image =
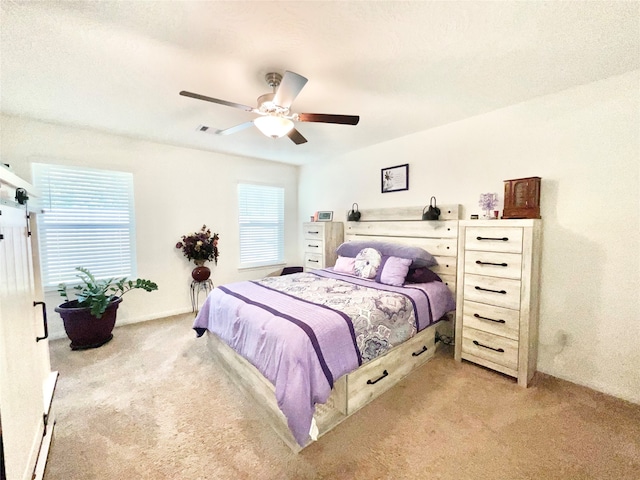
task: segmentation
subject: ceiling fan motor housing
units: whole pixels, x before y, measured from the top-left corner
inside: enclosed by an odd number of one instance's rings
[[[263,95],[257,98],[258,109],[261,113],[273,115],[288,115],[289,111],[289,108],[281,107],[272,102],[276,93],[268,93]]]
[[[273,88],[275,93],[275,90],[280,84],[282,80],[282,75],[276,72],[270,72],[265,75],[265,79],[268,85]]]

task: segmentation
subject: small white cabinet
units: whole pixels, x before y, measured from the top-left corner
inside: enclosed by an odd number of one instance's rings
[[[523,219],[514,220],[460,221],[459,227],[458,263],[455,358],[459,361],[464,359],[517,378],[518,384],[527,387],[536,370],[538,335],[539,271],[541,240],[541,220]]]
[[[342,222],[305,222],[303,225],[303,236],[304,266],[305,270],[322,268],[334,266],[337,258],[336,249],[343,242],[344,236],[344,227]]]

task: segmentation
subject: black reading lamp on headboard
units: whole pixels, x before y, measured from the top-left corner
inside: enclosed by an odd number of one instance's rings
[[[352,207],[352,208],[348,215],[348,221],[359,221],[361,217],[361,214],[358,209],[358,204],[353,202]]]
[[[23,188],[17,188],[15,194],[15,199],[18,204],[23,205],[27,202],[29,198],[27,194],[27,191]]]
[[[422,220],[438,220],[441,210],[437,207],[436,202],[436,197],[432,196],[430,200],[430,204],[424,207],[423,211]]]

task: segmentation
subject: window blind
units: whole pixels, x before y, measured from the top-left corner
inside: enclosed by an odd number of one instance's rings
[[[87,268],[98,278],[135,277],[135,227],[133,193],[133,177],[131,173],[34,163],[32,167],[34,184],[40,190],[43,213],[38,215],[37,219],[43,287],[48,288],[56,287],[61,282],[75,283],[78,272],[74,269],[80,266]]]
[[[253,267],[278,264],[284,263],[284,189],[279,187],[242,183],[238,185],[240,256],[240,267]]]

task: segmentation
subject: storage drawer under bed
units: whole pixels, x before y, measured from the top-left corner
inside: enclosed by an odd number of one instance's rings
[[[421,332],[406,342],[396,347],[383,356],[375,359],[359,368],[356,372],[347,375],[347,413],[350,414],[362,407],[391,387],[407,375],[414,369],[433,357],[435,353],[435,325]]]

